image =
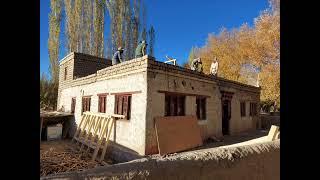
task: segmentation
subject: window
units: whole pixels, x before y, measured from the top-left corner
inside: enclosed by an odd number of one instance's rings
[[[125,95],[116,95],[115,98],[115,114],[125,115],[125,119],[130,120],[131,116],[131,100],[132,96],[131,94],[127,95],[129,94]]]
[[[185,96],[183,95],[170,95],[166,94],[165,97],[165,116],[184,116],[185,114]]]
[[[83,97],[82,100],[82,113],[88,111],[90,111],[91,99],[91,97]]]
[[[71,105],[71,113],[74,113],[75,112],[76,98],[74,98],[76,97],[72,98]]]
[[[99,95],[98,98],[99,96],[98,108],[98,112],[103,113],[107,112],[106,111],[106,95]]]
[[[256,116],[257,114],[257,103],[250,103],[250,116]]]
[[[247,116],[246,115],[246,109],[245,102],[240,102],[240,107],[241,105],[240,109],[241,107],[241,117]]]
[[[196,97],[196,108],[197,106],[196,112],[198,120],[206,120],[206,98],[204,97]]]
[[[67,67],[65,67],[64,72],[64,80],[68,79],[67,78]]]

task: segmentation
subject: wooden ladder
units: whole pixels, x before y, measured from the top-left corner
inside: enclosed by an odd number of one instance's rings
[[[86,154],[90,153],[90,148],[94,150],[92,156],[93,161],[97,159],[101,163],[103,160],[106,152],[110,137],[112,129],[114,125],[116,118],[124,118],[124,115],[110,114],[100,113],[84,112],[79,125],[71,142],[76,142],[76,144],[80,146],[80,152],[84,152]],[[100,158],[96,158],[100,150],[101,152]]]

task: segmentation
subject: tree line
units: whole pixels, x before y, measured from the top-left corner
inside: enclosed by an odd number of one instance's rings
[[[155,30],[153,26],[147,27],[147,9],[144,0],[50,0],[49,27],[49,32],[48,45],[49,59],[50,63],[49,68],[51,80],[46,77],[42,77],[43,81],[48,80],[52,86],[58,86],[59,70],[59,61],[60,47],[65,48],[67,53],[74,52],[79,52],[110,59],[119,46],[125,49],[124,56],[124,60],[129,60],[134,58],[134,53],[139,41],[144,40],[148,41],[148,54],[154,57],[155,34]],[[105,34],[105,28],[109,28],[110,34]],[[105,23],[106,16],[110,21],[109,25]],[[61,30],[63,22],[65,26],[65,30]],[[60,35],[64,32],[65,38]],[[56,87],[52,89],[58,89]]]
[[[261,88],[261,100],[263,105],[266,106],[274,105],[278,108],[280,108],[280,0],[269,0],[270,7],[262,12],[260,14],[257,18],[255,18],[253,27],[249,27],[248,24],[244,24],[240,27],[229,30],[223,27],[218,34],[209,34],[206,45],[202,47],[192,47],[189,56],[189,62],[197,57],[201,57],[204,68],[204,73],[209,74],[210,65],[215,56],[218,58],[219,65],[218,76],[228,79],[248,84],[256,85],[256,81],[251,81],[254,79],[258,81]],[[188,67],[188,63],[183,66]]]
[[[113,54],[121,45],[125,50],[124,59],[126,60],[133,59],[135,49],[139,41],[146,40],[149,44],[148,54],[154,56],[155,30],[153,26],[147,28],[147,10],[144,1],[140,0],[52,0],[50,5],[51,11],[49,15],[49,36],[48,45],[50,64],[50,71],[53,80],[57,82],[58,78],[58,72],[59,48],[62,44],[67,50],[67,52],[77,52],[89,54],[100,57],[111,58]],[[64,33],[66,38],[61,40],[61,24],[65,22],[65,28]],[[110,24],[105,24],[105,17],[108,16],[110,20]],[[105,32],[105,28],[110,28],[110,33],[106,35]]]

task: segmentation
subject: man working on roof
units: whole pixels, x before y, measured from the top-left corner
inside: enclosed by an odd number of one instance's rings
[[[147,45],[145,40],[143,40],[137,47],[135,51],[135,58],[141,57],[145,55],[146,55],[146,50],[148,43]]]
[[[112,58],[112,65],[113,65],[123,62],[122,56],[123,52],[124,49],[121,47],[119,47],[117,51],[115,53]]]
[[[201,72],[203,72],[203,70],[201,58],[198,58],[194,59],[191,63],[190,68],[191,66],[191,70]]]
[[[218,62],[216,57],[215,57],[211,65],[210,70],[210,74],[216,76],[217,76],[218,66]]]

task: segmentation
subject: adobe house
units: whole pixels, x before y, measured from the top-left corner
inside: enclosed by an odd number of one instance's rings
[[[211,76],[195,72],[188,69],[157,61],[152,57],[147,55],[143,57],[131,60],[112,66],[110,60],[96,57],[80,53],[71,53],[61,60],[60,65],[58,98],[57,109],[63,109],[67,112],[74,112],[75,120],[76,125],[80,122],[82,112],[86,111],[108,113],[122,114],[126,116],[126,120],[118,120],[112,133],[111,134],[112,146],[125,147],[131,154],[146,155],[158,153],[156,136],[154,126],[154,117],[195,115],[198,119],[198,124],[201,130],[201,135],[203,140],[211,136],[221,137],[225,135],[232,135],[241,132],[255,129],[259,127],[259,116],[258,112],[260,100],[260,88],[239,83],[221,78],[215,78]]]

